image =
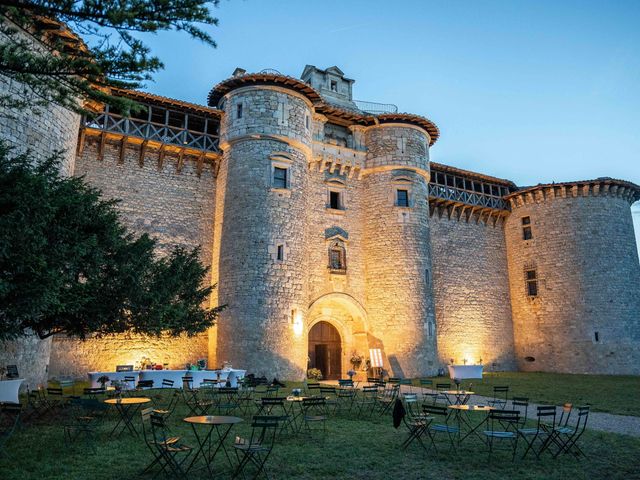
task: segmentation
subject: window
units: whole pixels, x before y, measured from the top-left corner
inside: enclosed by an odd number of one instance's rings
[[[276,257],[277,261],[283,261],[284,259],[284,245],[280,244],[276,246],[278,247],[277,248]]]
[[[309,124],[309,115],[306,115],[305,118],[305,125],[306,129],[309,129],[310,125]]]
[[[241,119],[243,114],[243,106],[241,103],[236,105],[236,117],[237,119]]]
[[[528,240],[532,239],[531,218],[528,216],[521,218],[522,226],[523,240]]]
[[[430,320],[427,325],[428,327],[428,336],[431,337],[433,336],[433,324]]]
[[[273,187],[276,188],[287,189],[287,179],[288,169],[280,167],[274,167],[273,172]]]
[[[337,81],[335,80],[331,80],[330,83],[330,87],[331,91],[337,92]]]
[[[397,190],[396,199],[396,205],[400,207],[409,207],[409,199],[408,190],[403,189],[399,189]]]
[[[538,283],[537,274],[535,269],[525,270],[525,276],[526,292],[529,297],[538,297]]]
[[[341,209],[342,207],[341,205],[340,192],[334,191],[330,191],[329,194],[329,207],[332,209]]]
[[[344,247],[341,242],[336,241],[332,243],[329,249],[329,270],[333,273],[337,273],[342,274],[346,273],[346,251]]]
[[[596,343],[599,343],[600,339],[600,336],[598,331],[594,332],[594,339]]]

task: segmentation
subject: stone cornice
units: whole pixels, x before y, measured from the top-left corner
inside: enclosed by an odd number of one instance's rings
[[[620,198],[627,201],[632,204],[640,199],[640,186],[630,182],[608,178],[602,178],[593,180],[546,184],[539,185],[522,189],[503,197],[509,201],[512,209],[520,207],[524,205],[540,203],[558,198],[598,197],[605,197]]]
[[[402,165],[383,165],[378,167],[367,168],[362,171],[362,175],[368,175],[378,173],[391,171],[396,170],[400,170],[411,171],[425,178],[428,183],[430,180],[430,172],[426,170],[414,166]]]
[[[234,137],[230,139],[221,140],[220,145],[220,149],[224,151],[230,146],[243,141],[268,140],[282,142],[304,153],[307,157],[311,157],[312,153],[312,147],[298,140],[286,136],[273,134],[248,134]]]

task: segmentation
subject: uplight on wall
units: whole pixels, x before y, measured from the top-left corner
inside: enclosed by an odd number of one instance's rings
[[[297,309],[292,309],[291,316],[291,320],[293,331],[296,336],[302,336],[304,328],[302,312]]]

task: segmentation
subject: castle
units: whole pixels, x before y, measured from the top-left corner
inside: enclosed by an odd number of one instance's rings
[[[175,368],[202,357],[215,366],[225,361],[259,374],[294,379],[303,378],[308,367],[317,367],[330,379],[346,375],[353,354],[367,357],[370,348],[380,348],[388,374],[409,377],[432,374],[449,362],[483,363],[486,369],[585,373],[640,374],[640,264],[635,242],[630,205],[640,199],[640,186],[610,178],[520,187],[510,181],[429,161],[430,151],[441,135],[435,123],[422,116],[397,112],[395,106],[353,101],[353,82],[337,66],[323,70],[307,64],[299,80],[270,70],[249,74],[240,68],[210,91],[207,107],[135,91],[115,90],[149,107],[129,118],[107,105],[87,118],[53,107],[35,123],[0,119],[3,137],[43,152],[65,146],[67,174],[83,176],[107,197],[119,198],[123,220],[136,232],[147,232],[158,239],[160,248],[201,246],[202,261],[211,267],[211,282],[217,285],[211,304],[228,304],[215,327],[196,338],[154,339],[123,336],[82,341],[59,337],[11,351],[14,357],[25,351],[49,364],[49,376],[68,375],[84,377],[88,370],[113,370],[118,363],[133,363],[143,356]]]

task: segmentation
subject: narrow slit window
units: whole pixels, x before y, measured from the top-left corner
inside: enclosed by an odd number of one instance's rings
[[[243,115],[243,106],[240,102],[240,104],[237,104],[236,111],[236,117],[237,119],[241,119]]]
[[[396,205],[400,207],[408,207],[409,205],[409,199],[408,190],[400,189],[398,189],[396,195]]]
[[[329,207],[332,209],[341,209],[341,205],[340,192],[334,191],[330,191],[329,194]]]
[[[538,297],[538,282],[537,273],[535,269],[525,270],[525,276],[526,292],[529,297]]]
[[[276,257],[278,261],[283,261],[284,259],[284,245],[280,244],[281,245],[277,245],[277,252]]]
[[[286,168],[274,167],[273,176],[273,188],[279,188],[283,189],[287,188],[287,176],[288,172]]]
[[[523,240],[528,240],[532,239],[531,218],[528,216],[521,218],[522,228]]]
[[[596,343],[598,343],[600,340],[600,336],[598,331],[594,332],[594,338]]]

